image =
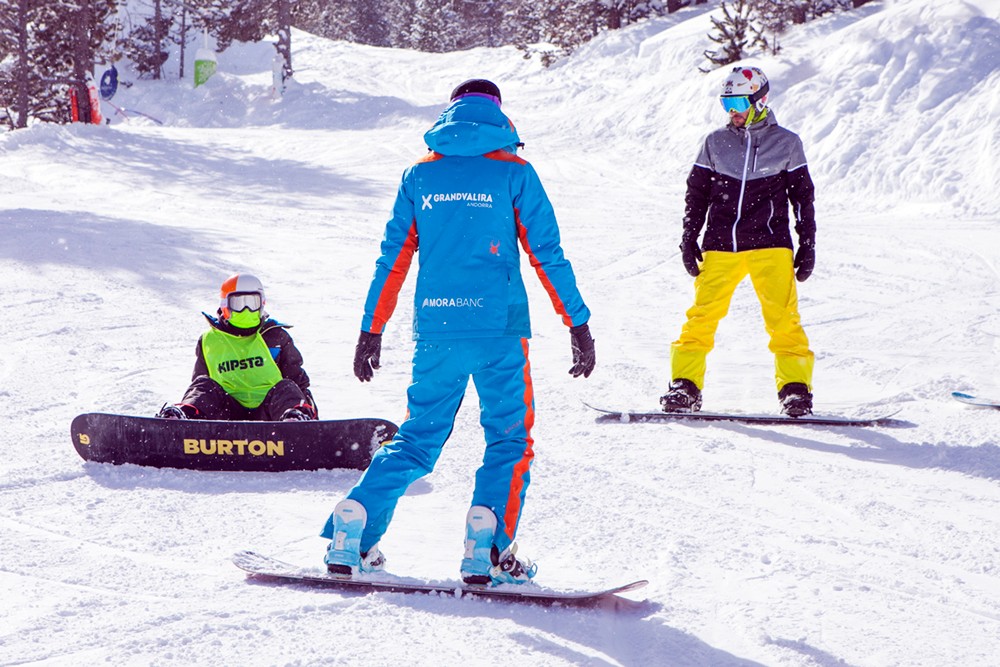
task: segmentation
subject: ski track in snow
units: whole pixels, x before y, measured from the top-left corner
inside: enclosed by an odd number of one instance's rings
[[[239,45],[220,55],[220,73],[197,91],[175,81],[138,82],[114,101],[165,120],[162,127],[138,117],[103,127],[37,127],[0,136],[1,272],[6,303],[0,390],[8,415],[0,473],[0,665],[218,665],[441,664],[803,666],[993,665],[1000,647],[1000,411],[965,406],[950,398],[952,390],[997,395],[998,310],[1000,104],[1000,8],[992,1],[895,0],[809,23],[784,37],[781,56],[755,60],[771,76],[777,118],[803,137],[817,189],[818,263],[813,277],[798,287],[803,322],[816,355],[816,408],[844,413],[860,406],[899,407],[896,424],[874,428],[768,427],[726,423],[598,425],[584,402],[608,408],[654,409],[668,382],[669,344],[678,334],[693,291],[677,250],[686,176],[702,136],[723,121],[714,97],[721,74],[697,75],[710,7],[701,6],[600,37],[546,71],[510,47],[440,55],[372,48],[293,35],[297,75],[283,101],[269,98],[271,46]],[[495,79],[556,209],[566,250],[593,316],[599,366],[588,381],[570,378],[569,338],[529,266],[523,265],[532,305],[536,456],[518,540],[547,587],[579,590],[644,578],[651,584],[614,608],[567,609],[406,594],[361,595],[248,580],[228,559],[243,547],[319,569],[325,544],[317,534],[332,507],[356,481],[358,472],[210,473],[82,463],[69,443],[69,421],[83,411],[151,414],[184,391],[204,311],[215,311],[217,284],[236,270],[252,271],[264,280],[271,314],[291,324],[324,417],[375,416],[401,421],[409,375],[413,275],[385,334],[381,369],[371,384],[359,385],[350,370],[363,301],[400,173],[425,151],[421,138],[456,83],[476,75]],[[436,580],[456,579],[464,519],[483,445],[472,384],[435,472],[410,487],[382,544],[391,572]],[[705,410],[776,411],[772,361],[753,291],[739,287],[709,360]]]

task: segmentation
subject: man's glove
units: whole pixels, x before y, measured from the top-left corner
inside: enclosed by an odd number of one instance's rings
[[[799,240],[799,246],[794,258],[793,267],[796,271],[795,276],[799,282],[805,281],[811,274],[815,265],[815,238],[805,238]]]
[[[703,259],[703,257],[695,235],[684,233],[680,247],[682,259],[685,268],[690,275],[694,277],[698,276],[700,272],[699,264]]]
[[[374,373],[373,369],[380,369],[381,334],[374,334],[366,331],[362,331],[357,342],[354,360],[354,374],[362,382],[370,381],[373,377]]]
[[[586,378],[591,374],[595,366],[596,360],[594,342],[587,323],[570,328],[573,363],[569,373],[575,377],[582,375]]]

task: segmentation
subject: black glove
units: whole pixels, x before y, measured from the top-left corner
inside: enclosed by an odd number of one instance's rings
[[[373,377],[374,373],[373,369],[380,369],[381,334],[374,334],[366,331],[362,331],[357,342],[354,360],[354,374],[362,382],[370,381]]]
[[[703,257],[695,235],[684,234],[680,247],[683,263],[685,268],[690,275],[695,277],[699,275],[700,271],[698,263],[702,261]]]
[[[795,255],[792,268],[796,269],[795,277],[800,282],[805,281],[811,274],[815,265],[815,238],[800,239],[798,250]]]
[[[596,360],[594,342],[587,323],[570,328],[573,363],[569,373],[575,377],[582,375],[586,378],[591,374],[595,366]]]

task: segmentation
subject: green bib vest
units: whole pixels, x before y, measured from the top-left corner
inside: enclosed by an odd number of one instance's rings
[[[256,333],[252,336],[234,336],[213,328],[202,336],[202,351],[211,378],[220,384],[225,391],[246,408],[253,409],[261,404],[269,391],[282,379],[282,374],[272,357],[269,349],[260,334]]]

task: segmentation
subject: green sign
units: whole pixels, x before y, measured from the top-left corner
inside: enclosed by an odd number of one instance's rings
[[[212,50],[206,49],[199,49],[196,55],[194,67],[194,88],[203,84],[215,73],[217,65],[216,55]]]

